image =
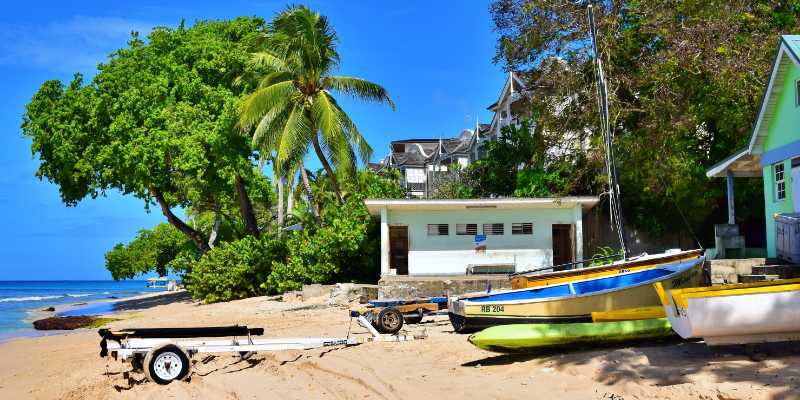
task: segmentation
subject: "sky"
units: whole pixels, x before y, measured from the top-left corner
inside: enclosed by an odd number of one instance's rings
[[[106,198],[85,199],[73,208],[62,204],[57,186],[35,177],[39,162],[31,157],[30,139],[24,139],[20,128],[25,105],[44,82],[55,78],[67,83],[75,72],[84,73],[88,82],[109,53],[125,45],[134,29],[144,36],[155,26],[177,27],[185,17],[187,27],[195,20],[216,19],[225,20],[244,15],[269,19],[287,3],[218,1],[166,2],[94,2],[88,1],[30,2],[6,2],[0,15],[0,135],[0,203],[3,225],[0,231],[0,280],[111,280],[103,255],[118,243],[129,243],[139,230],[167,220],[156,207],[148,215],[141,200],[111,192]],[[358,77],[385,86],[397,109],[340,102],[374,150],[375,162],[389,154],[389,141],[416,138],[456,137],[463,129],[474,129],[477,120],[489,123],[493,115],[485,108],[496,101],[507,77],[500,66],[492,63],[497,35],[493,32],[488,1],[422,1],[418,2],[312,1],[304,4],[329,17],[339,36],[341,63],[338,75]],[[312,170],[320,167],[319,161],[310,158],[306,166]]]

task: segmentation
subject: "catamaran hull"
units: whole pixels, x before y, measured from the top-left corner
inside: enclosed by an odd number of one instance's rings
[[[673,330],[666,318],[630,321],[595,323],[560,324],[526,324],[495,326],[471,335],[469,341],[474,345],[484,350],[501,353],[543,354],[547,353],[580,350],[593,348],[619,346],[640,343],[650,343],[680,338]]]
[[[652,283],[659,282],[665,287],[673,288],[699,286],[703,257],[685,262],[691,264],[678,273],[667,275],[659,279],[595,293],[569,295],[558,298],[549,298],[526,301],[472,301],[468,299],[452,301],[449,315],[456,332],[464,333],[473,332],[494,326],[512,324],[556,324],[592,322],[591,313],[652,306],[660,306],[661,300]]]

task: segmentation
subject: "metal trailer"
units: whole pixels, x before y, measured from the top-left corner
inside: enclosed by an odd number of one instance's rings
[[[191,369],[190,358],[199,353],[233,353],[245,360],[259,351],[298,350],[339,346],[350,346],[371,342],[394,342],[418,340],[428,336],[424,333],[417,335],[398,335],[384,336],[373,327],[371,322],[357,311],[352,311],[349,316],[356,319],[359,324],[369,330],[371,337],[349,337],[339,338],[299,338],[253,339],[252,336],[263,335],[263,328],[248,328],[244,326],[224,327],[128,329],[118,330],[100,329],[101,343],[101,357],[111,357],[131,364],[134,371],[143,372],[148,380],[158,384],[165,385],[175,380],[183,380],[188,377]],[[175,341],[174,338],[224,337],[233,336],[233,340],[209,340]]]
[[[432,298],[390,299],[374,300],[368,300],[368,307],[358,311],[365,316],[363,317],[382,333],[397,333],[402,327],[404,322],[410,324],[420,323],[425,315],[447,315],[447,301],[446,297],[434,297]]]

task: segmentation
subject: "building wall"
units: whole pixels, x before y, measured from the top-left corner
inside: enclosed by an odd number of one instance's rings
[[[552,265],[552,224],[557,223],[575,224],[576,237],[579,242],[575,247],[580,250],[575,259],[581,260],[582,254],[581,212],[567,207],[560,209],[509,210],[453,210],[431,211],[388,211],[388,224],[409,225],[409,274],[464,274],[469,264],[489,264],[516,263],[518,271],[526,270]],[[504,235],[487,235],[487,252],[482,254],[475,254],[474,235],[456,235],[456,224],[478,223],[478,235],[483,234],[483,223],[504,223]],[[449,236],[427,236],[427,224],[449,224]],[[533,223],[533,235],[512,235],[512,223]],[[578,217],[577,225],[575,218],[576,213]]]
[[[800,71],[793,63],[789,63],[781,94],[778,99],[764,144],[763,153],[767,152],[800,140],[797,128],[800,124],[800,109],[796,105],[796,94],[795,81],[800,78]],[[767,243],[768,257],[776,257],[775,246],[774,215],[778,213],[793,213],[793,195],[792,190],[790,158],[783,160],[786,188],[786,199],[776,202],[774,164],[763,166],[763,173]]]

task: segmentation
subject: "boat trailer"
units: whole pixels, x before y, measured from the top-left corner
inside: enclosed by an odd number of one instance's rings
[[[369,330],[371,337],[350,337],[338,338],[303,338],[253,339],[252,336],[261,336],[264,332],[264,328],[249,328],[245,326],[219,327],[123,329],[100,329],[99,333],[102,338],[100,357],[109,357],[130,363],[134,371],[143,372],[148,380],[164,386],[175,380],[183,380],[188,377],[191,369],[190,358],[199,353],[236,353],[244,360],[261,351],[296,350],[341,346],[352,346],[369,342],[397,342],[423,339],[428,336],[424,333],[417,335],[398,335],[384,336],[373,327],[373,322],[368,320],[357,311],[352,311],[350,315],[351,319],[355,318],[359,325]],[[174,341],[173,339],[226,337],[233,336],[232,340],[214,340]]]

